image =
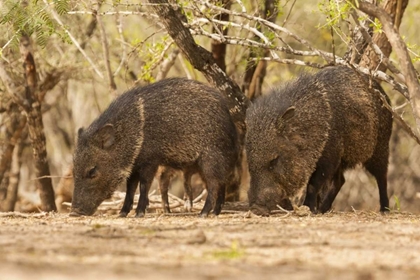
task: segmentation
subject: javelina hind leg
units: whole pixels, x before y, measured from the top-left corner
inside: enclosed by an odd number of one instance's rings
[[[140,178],[140,195],[137,208],[136,209],[136,217],[144,217],[146,209],[149,203],[148,195],[152,182],[157,170],[158,166],[156,166],[148,165],[148,166],[142,169],[140,173],[141,173]]]
[[[201,217],[207,217],[211,211],[215,208],[216,200],[218,196],[218,192],[219,184],[218,179],[213,175],[214,176],[207,174],[203,173],[202,177],[205,183],[208,192],[206,200],[204,205],[200,214]]]
[[[340,167],[336,172],[330,187],[327,187],[326,192],[321,199],[319,210],[321,213],[325,213],[330,210],[335,199],[341,188],[345,182],[345,180],[342,169]]]
[[[186,212],[190,212],[192,211],[193,203],[193,192],[191,184],[191,181],[193,173],[186,170],[184,172],[184,208]]]
[[[218,183],[216,182],[206,181],[206,182],[208,193],[205,203],[200,213],[200,216],[203,217],[207,217],[212,209],[214,209],[216,197],[217,197],[217,192],[215,189],[214,185]]]
[[[171,179],[173,176],[173,171],[167,168],[164,168],[161,174],[159,183],[159,187],[161,195],[162,202],[162,206],[165,213],[170,213],[170,210],[168,196],[168,192]]]
[[[377,182],[378,187],[379,191],[380,205],[380,211],[383,212],[389,211],[389,201],[387,191],[387,160],[385,161],[381,161],[372,157],[369,161],[364,164],[365,168],[374,176]]]
[[[127,180],[127,187],[126,194],[123,206],[121,210],[120,209],[119,217],[126,217],[131,210],[133,205],[134,197],[137,187],[139,183],[139,176],[138,172],[133,172],[129,178]]]
[[[219,215],[222,209],[223,204],[224,205],[226,193],[226,187],[227,186],[224,185],[220,186],[217,196],[217,198],[215,206],[213,212],[215,215]]]

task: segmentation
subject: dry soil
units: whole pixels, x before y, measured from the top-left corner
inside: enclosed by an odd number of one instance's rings
[[[387,215],[371,212],[356,211],[347,213],[339,212],[317,215],[277,214],[270,217],[257,217],[245,212],[223,213],[217,217],[200,218],[196,215],[177,215],[147,214],[145,218],[118,218],[114,215],[72,218],[65,214],[42,214],[21,216],[11,213],[0,216],[0,279],[184,279],[382,279],[420,279],[420,215],[395,212]]]

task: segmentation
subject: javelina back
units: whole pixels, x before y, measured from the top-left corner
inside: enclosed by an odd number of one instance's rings
[[[74,156],[74,166],[75,186],[72,204],[72,215],[90,215],[94,213],[101,202],[110,197],[118,185],[123,183],[127,185],[127,193],[119,216],[126,216],[132,208],[134,195],[138,184],[140,183],[140,197],[136,211],[136,216],[143,216],[148,203],[148,193],[157,169],[160,165],[178,169],[187,169],[191,172],[198,172],[205,182],[208,190],[208,197],[200,214],[207,216],[212,209],[215,214],[220,213],[224,198],[225,186],[233,171],[238,152],[236,130],[231,118],[223,96],[218,91],[196,81],[179,78],[171,78],[143,87],[133,88],[120,96],[86,129],[80,129]]]
[[[392,115],[383,105],[380,94],[389,101],[386,95],[377,83],[373,83],[380,93],[368,88],[369,82],[367,78],[361,76],[351,69],[343,66],[326,68],[313,75],[305,74],[271,94],[260,98],[248,109],[246,120],[247,125],[246,148],[251,179],[250,188],[248,193],[250,206],[255,213],[266,215],[278,205],[289,208],[300,205],[304,202],[314,212],[325,212],[329,210],[333,201],[344,182],[343,172],[361,163],[376,179],[379,190],[381,211],[385,211],[389,205],[387,190],[387,173],[389,150],[389,143],[392,127]]]

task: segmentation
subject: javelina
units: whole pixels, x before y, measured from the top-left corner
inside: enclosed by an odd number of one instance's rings
[[[246,119],[247,127],[246,148],[251,179],[250,188],[248,193],[251,210],[258,214],[266,215],[278,205],[289,208],[302,205],[306,196],[305,204],[314,212],[319,211],[323,213],[330,209],[332,203],[344,182],[343,172],[361,163],[376,179],[379,188],[380,210],[385,212],[389,205],[387,193],[387,172],[389,149],[389,143],[392,127],[392,115],[383,105],[380,95],[390,101],[379,85],[374,82],[374,86],[380,93],[368,88],[369,81],[351,69],[343,66],[325,68],[314,75],[305,74],[269,95],[260,98],[248,109]]]
[[[174,169],[165,167],[162,171],[159,182],[159,188],[161,193],[162,203],[163,208],[165,213],[170,213],[170,209],[168,195],[169,188],[171,181],[174,176],[176,171]],[[193,191],[191,183],[193,172],[194,171],[187,168],[183,170],[184,184],[184,209],[188,212],[192,211],[193,203]]]
[[[148,203],[148,193],[157,169],[160,165],[182,170],[187,169],[193,172],[198,172],[205,182],[208,190],[208,196],[200,215],[206,216],[212,210],[216,215],[220,213],[224,198],[225,185],[229,180],[235,164],[238,152],[236,130],[223,96],[218,91],[196,81],[179,78],[171,78],[143,87],[133,88],[120,96],[86,129],[79,129],[74,159],[75,188],[72,204],[72,215],[92,215],[102,201],[110,197],[117,186],[123,183],[127,184],[127,193],[119,216],[126,216],[132,208],[134,195],[138,184],[140,183],[140,197],[136,211],[137,218],[143,216]]]

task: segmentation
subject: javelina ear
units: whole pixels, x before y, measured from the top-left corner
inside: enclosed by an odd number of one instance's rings
[[[103,149],[107,149],[111,147],[114,144],[115,140],[115,132],[114,128],[112,124],[105,124],[98,132],[98,138],[100,142],[99,142],[101,146]]]
[[[79,138],[80,136],[84,131],[84,128],[82,127],[81,126],[78,130],[78,133],[77,134]]]
[[[289,120],[294,117],[295,112],[295,108],[296,107],[292,106],[287,109],[286,110],[283,114],[278,117],[277,122],[277,127],[280,131],[283,127],[285,122]]]

